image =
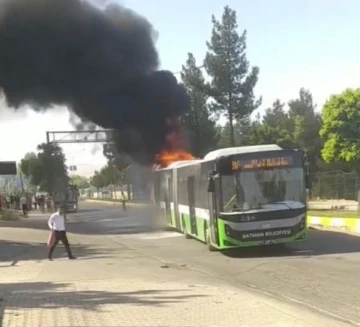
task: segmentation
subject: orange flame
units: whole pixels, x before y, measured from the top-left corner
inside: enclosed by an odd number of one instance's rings
[[[189,160],[193,160],[196,158],[184,150],[178,150],[173,152],[171,151],[163,150],[158,156],[157,154],[156,161],[157,165],[161,168],[165,168],[171,164],[172,163],[178,161]]]
[[[184,148],[184,138],[180,130],[180,127],[178,122],[169,121],[169,124],[172,124],[174,128],[172,132],[167,136],[167,145],[165,149],[164,149],[156,156],[155,161],[154,169],[161,168],[165,168],[172,163],[177,161],[190,160],[195,160],[195,157],[188,152]]]

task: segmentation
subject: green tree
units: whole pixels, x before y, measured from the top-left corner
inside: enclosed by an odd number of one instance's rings
[[[93,176],[92,176],[90,180],[90,184],[96,188],[98,190],[106,186],[104,181],[104,177],[99,171],[95,171]]]
[[[262,124],[266,125],[273,128],[277,128],[288,131],[289,133],[292,129],[292,125],[291,120],[288,114],[285,110],[285,104],[283,103],[278,99],[277,99],[270,108],[266,109],[262,120]]]
[[[100,173],[103,177],[103,179],[105,186],[113,185],[117,185],[122,184],[123,180],[123,172],[119,170],[114,166],[110,165],[107,165],[101,169]]]
[[[261,103],[261,98],[256,99],[253,90],[258,80],[259,68],[255,67],[250,68],[249,62],[246,56],[246,29],[240,36],[237,31],[238,26],[237,23],[236,11],[226,5],[220,22],[212,15],[212,21],[213,25],[211,41],[207,43],[208,51],[205,58],[204,65],[208,75],[212,78],[209,89],[211,95],[214,101],[211,106],[212,111],[218,115],[225,114],[229,123],[230,133],[230,146],[235,146],[235,139],[234,122],[245,117],[250,115]]]
[[[79,189],[82,189],[90,187],[89,179],[83,176],[78,175],[74,175],[70,177],[70,182],[75,185],[77,185]]]
[[[284,148],[289,148],[293,147],[292,133],[293,133],[290,119],[287,113],[284,108],[285,105],[278,100],[276,100],[270,108],[266,109],[263,117],[258,117],[256,121],[252,123],[252,127],[250,131],[248,136],[250,144],[276,144]]]
[[[233,125],[234,137],[234,141],[233,146],[242,146],[251,145],[252,143],[251,135],[256,125],[256,122],[253,122],[249,116],[247,116],[242,119],[237,120]],[[228,121],[224,126],[220,127],[220,139],[218,144],[218,148],[223,148],[231,146],[231,127]]]
[[[191,148],[191,153],[198,157],[202,157],[211,150],[216,147],[219,139],[215,123],[210,117],[207,102],[209,97],[205,87],[206,83],[203,75],[201,69],[197,67],[195,58],[192,53],[188,53],[188,57],[185,65],[182,66],[181,78],[184,86],[189,94],[191,102],[191,110],[184,117],[184,125],[189,137]]]
[[[314,104],[312,95],[309,90],[302,88],[300,90],[298,98],[289,102],[289,117],[292,123],[291,128],[293,136],[293,141],[297,148],[304,150],[307,154],[310,165],[311,172],[316,172],[318,169],[319,160],[321,159],[321,149],[323,145],[320,135],[320,131],[322,123],[320,114],[316,112],[316,105]]]
[[[322,113],[322,118],[323,124],[320,133],[325,142],[322,151],[322,157],[326,163],[339,162],[344,162],[349,163],[360,176],[360,146],[359,137],[360,115],[360,89],[347,89],[341,94],[331,96],[324,106]]]
[[[65,164],[65,156],[61,148],[57,144],[51,143],[42,143],[37,148],[38,153],[29,153],[25,155],[24,159],[22,159],[20,164],[21,170],[26,177],[31,180],[32,185],[39,186],[40,190],[50,193],[60,192],[64,190],[69,180],[67,173],[67,168]]]
[[[360,115],[360,89],[348,89],[340,94],[331,96],[324,106],[322,112],[322,127],[319,133],[325,142],[321,153],[323,160],[327,163],[343,162],[348,164],[356,173],[359,179],[360,175],[360,146],[359,137]],[[360,198],[358,194],[358,209],[360,212]]]

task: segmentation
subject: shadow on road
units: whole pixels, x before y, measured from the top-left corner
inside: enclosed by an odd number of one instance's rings
[[[308,240],[302,243],[289,245],[284,248],[274,246],[268,246],[252,248],[247,248],[231,250],[220,252],[224,255],[233,258],[271,257],[281,257],[298,256],[307,257],[321,255],[355,253],[360,252],[360,237],[354,235],[333,231],[313,229],[314,228],[309,228]]]
[[[94,290],[79,291],[74,289],[71,284],[65,283],[39,282],[34,282],[30,283],[15,283],[2,286],[0,293],[0,326],[2,326],[2,320],[6,310],[10,310],[12,315],[17,315],[16,310],[21,314],[23,310],[35,309],[38,310],[53,310],[58,308],[81,309],[94,312],[98,310],[100,306],[108,304],[144,306],[152,306],[161,307],[173,303],[179,303],[191,298],[203,297],[205,295],[198,295],[184,294],[172,295],[173,292],[188,292],[188,290],[145,290],[130,292],[114,292]],[[9,326],[12,325],[10,316],[10,322]]]
[[[17,242],[0,240],[0,263],[5,262],[12,261],[11,265],[15,266],[17,262],[31,260],[42,260],[47,259],[48,249],[45,242],[43,243],[39,243]],[[105,249],[88,246],[73,244],[71,247],[73,254],[80,259],[90,259],[107,258],[113,256],[110,254],[120,250],[112,249]],[[53,258],[55,259],[63,257],[66,257],[66,252],[64,246],[59,242],[54,252]]]
[[[148,209],[131,209],[127,211],[117,210],[116,209],[108,210],[104,214],[103,210],[95,208],[83,208],[80,213],[68,214],[67,219],[67,232],[82,235],[124,235],[156,232],[160,229],[158,225],[155,213]],[[48,218],[47,214],[42,216],[21,219],[20,221],[0,221],[0,232],[2,227],[13,228],[27,228],[47,231],[49,229],[47,224]]]

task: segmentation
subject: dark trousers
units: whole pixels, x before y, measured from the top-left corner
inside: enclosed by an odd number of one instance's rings
[[[60,241],[62,242],[65,247],[66,250],[69,258],[73,257],[68,240],[66,233],[66,231],[55,231],[55,241],[49,251],[48,257],[51,258],[55,248],[59,242]]]

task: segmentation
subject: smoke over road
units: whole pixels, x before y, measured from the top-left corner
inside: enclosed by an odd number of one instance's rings
[[[185,113],[190,107],[189,97],[170,72],[157,70],[159,61],[154,44],[155,33],[150,23],[144,18],[132,11],[115,4],[107,5],[103,11],[84,1],[76,0],[0,0],[0,86],[10,107],[17,109],[24,105],[30,105],[37,111],[51,110],[52,105],[65,105],[83,120],[84,124],[91,122],[101,127],[115,130],[115,139],[118,150],[127,153],[139,162],[147,164],[153,162],[155,154],[160,152],[166,142],[166,136],[170,131],[169,119],[173,120]]]

